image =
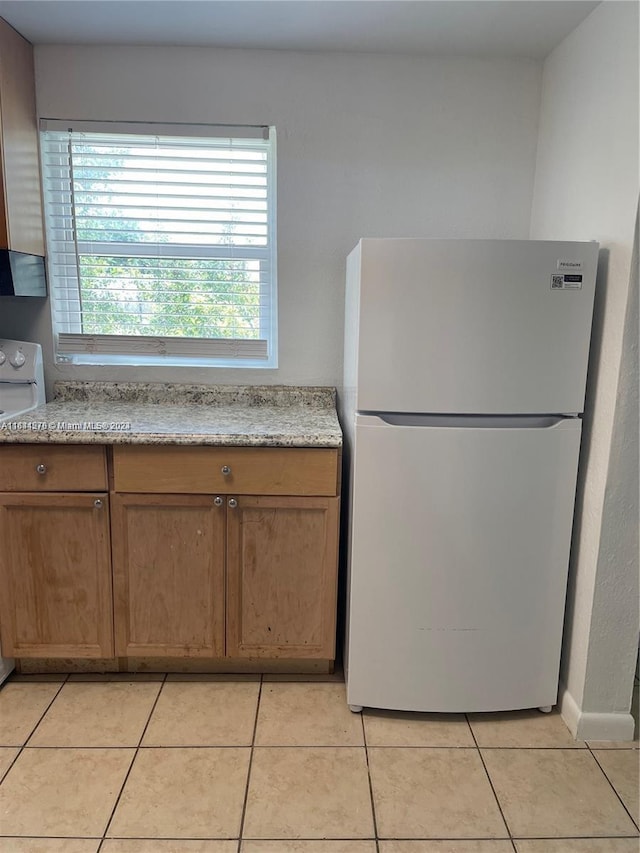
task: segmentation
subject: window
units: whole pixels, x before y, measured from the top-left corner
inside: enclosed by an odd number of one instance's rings
[[[208,364],[224,366],[276,367],[275,191],[274,130],[267,128],[200,126],[116,125],[45,120],[40,124],[49,276],[57,361],[87,364]]]

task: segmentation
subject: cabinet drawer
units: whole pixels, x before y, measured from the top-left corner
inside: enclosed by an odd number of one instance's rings
[[[0,491],[107,491],[107,478],[105,452],[102,446],[19,445],[0,445]]]
[[[114,446],[114,485],[117,492],[150,493],[182,493],[276,495],[307,495],[332,496],[337,494],[338,482],[338,451],[334,449],[294,448],[236,448],[214,447]]]

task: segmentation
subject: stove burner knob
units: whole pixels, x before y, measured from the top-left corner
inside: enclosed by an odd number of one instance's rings
[[[10,363],[14,368],[18,369],[23,366],[26,360],[25,356],[20,350],[16,350],[16,351],[9,359]]]
[[[6,356],[4,352],[2,351],[0,351],[0,365],[4,364],[6,360]]]

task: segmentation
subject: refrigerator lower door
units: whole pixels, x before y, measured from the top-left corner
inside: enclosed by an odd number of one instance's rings
[[[556,701],[560,652],[581,427],[580,419],[409,418],[407,423],[357,415],[352,489],[347,650],[347,698],[350,705],[403,710],[444,712],[494,711],[554,705]]]

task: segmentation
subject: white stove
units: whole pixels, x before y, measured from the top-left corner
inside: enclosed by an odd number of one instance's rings
[[[45,394],[42,351],[40,344],[13,340],[0,339],[0,422],[17,420],[23,414],[45,403]],[[0,649],[0,684],[4,681],[14,668],[14,659],[2,658]]]
[[[4,339],[0,339],[0,420],[15,419],[20,415],[43,404],[45,397],[42,350],[40,344]]]

